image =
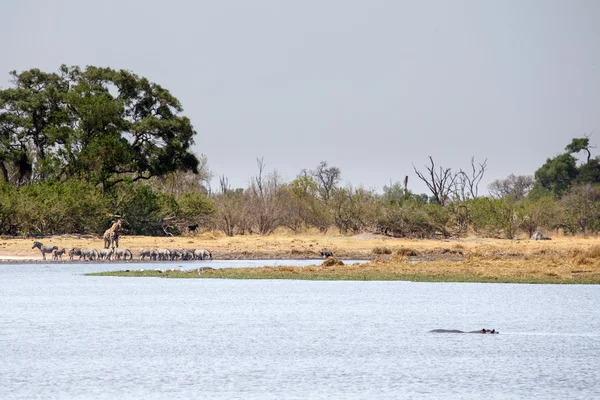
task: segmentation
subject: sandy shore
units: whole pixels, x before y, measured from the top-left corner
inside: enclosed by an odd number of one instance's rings
[[[600,237],[558,237],[546,241],[489,239],[476,237],[444,240],[416,240],[391,238],[370,234],[351,236],[319,235],[297,235],[279,234],[267,236],[246,236],[226,237],[218,233],[208,233],[196,236],[166,237],[122,236],[120,248],[130,248],[137,263],[140,248],[207,248],[212,252],[214,259],[226,260],[241,259],[315,259],[315,267],[305,268],[285,266],[245,269],[236,268],[207,271],[201,277],[269,279],[326,279],[391,280],[494,282],[543,283],[587,283],[600,284]],[[32,249],[33,238],[2,238],[0,242],[0,263],[13,264],[43,261],[38,249]],[[103,243],[100,237],[79,237],[70,235],[36,239],[46,245],[55,245],[61,248],[86,247],[102,249]],[[365,264],[321,266],[322,259],[319,253],[323,249],[328,249],[339,259],[352,259],[371,260]],[[68,263],[68,257],[63,257],[62,263]],[[192,275],[170,276],[171,277],[192,277]]]
[[[574,252],[583,251],[600,244],[600,237],[561,237],[546,241],[489,239],[485,238],[471,237],[462,239],[434,240],[398,239],[372,234],[363,234],[352,236],[318,235],[272,235],[265,237],[252,235],[227,237],[217,232],[212,232],[194,236],[168,237],[122,236],[119,247],[131,249],[136,259],[140,248],[207,248],[212,252],[215,259],[320,259],[320,250],[325,249],[331,250],[336,257],[350,259],[368,259],[383,258],[400,249],[410,249],[424,257],[437,257],[441,255],[470,256],[476,255],[487,258],[535,257],[540,255],[571,256]],[[33,238],[5,238],[0,239],[0,262],[42,261],[42,256],[38,249],[32,249]],[[100,249],[104,246],[101,237],[64,235],[34,239],[46,245],[55,245],[65,249],[86,247]]]

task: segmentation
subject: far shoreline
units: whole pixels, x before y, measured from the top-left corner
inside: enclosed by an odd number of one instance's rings
[[[392,280],[442,282],[499,282],[522,283],[600,284],[600,236],[558,236],[550,240],[539,241],[526,239],[514,240],[474,237],[442,239],[418,239],[392,238],[374,234],[347,236],[309,233],[301,234],[275,234],[267,236],[251,235],[228,237],[214,231],[193,236],[166,237],[123,236],[119,247],[131,249],[135,258],[125,262],[132,265],[129,272],[115,271],[103,275],[140,276],[155,276],[173,278],[277,279],[334,280]],[[211,251],[215,260],[282,260],[283,267],[226,268],[211,270],[209,261],[139,261],[139,248],[205,248]],[[68,255],[64,255],[60,261],[53,261],[50,254],[45,262],[37,249],[32,249],[33,240],[29,238],[5,238],[0,238],[0,264],[16,265],[41,263],[62,265],[93,263],[107,267],[120,261],[68,261]],[[41,239],[45,243],[64,248],[81,247],[102,248],[102,239],[95,237],[59,236]],[[321,254],[325,249],[338,259],[369,261],[358,265],[353,264],[324,266]],[[190,269],[188,273],[175,274],[149,271],[157,268]],[[293,259],[315,261],[310,267],[285,266],[293,263]],[[122,264],[115,264],[115,269],[123,269]],[[146,269],[142,275],[133,270]]]

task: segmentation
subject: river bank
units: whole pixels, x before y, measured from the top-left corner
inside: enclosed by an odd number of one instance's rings
[[[395,280],[421,282],[461,282],[506,283],[569,284],[600,284],[600,257],[583,254],[569,258],[563,258],[552,256],[527,257],[522,259],[488,259],[478,256],[469,256],[463,260],[440,259],[431,261],[425,261],[407,257],[392,257],[388,259],[377,259],[366,263],[329,266],[317,265],[304,267],[296,266],[284,266],[253,268],[234,268],[212,269],[209,264],[195,265],[191,269],[184,264],[162,270],[152,269],[152,265],[146,265],[142,268],[133,268],[126,270],[87,274],[95,276],[125,276],[136,277],[245,279],[285,279],[308,280],[355,280],[386,281]]]
[[[431,240],[399,239],[370,234],[350,236],[277,234],[265,237],[253,235],[230,237],[211,232],[196,236],[180,237],[159,237],[125,236],[121,238],[120,247],[130,248],[134,254],[134,264],[139,262],[138,248],[206,248],[211,250],[214,258],[220,260],[314,260],[316,265],[308,267],[286,266],[258,268],[240,268],[210,269],[210,263],[200,265],[186,261],[172,261],[175,271],[152,271],[152,262],[142,261],[149,266],[128,268],[130,272],[122,271],[101,274],[125,276],[157,276],[173,278],[289,279],[326,280],[401,280],[424,281],[487,282],[553,283],[600,284],[600,239],[596,237],[558,237],[548,241],[507,240],[470,237],[461,239]],[[33,238],[1,238],[0,243],[0,263],[20,263],[43,262],[40,251],[32,248]],[[37,240],[47,245],[56,245],[60,248],[83,247],[102,248],[102,240],[98,237],[59,236]],[[323,266],[320,252],[326,249],[339,259],[368,260],[367,264]],[[64,256],[62,261],[46,261],[67,263],[68,257]]]

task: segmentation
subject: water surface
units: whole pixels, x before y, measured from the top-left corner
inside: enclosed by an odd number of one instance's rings
[[[221,399],[470,398],[599,398],[600,285],[553,285],[323,281],[127,278],[82,276],[84,272],[144,267],[140,264],[36,264],[0,265],[0,398],[54,399],[201,398]],[[484,328],[500,330],[500,335],[436,334],[426,332],[437,328],[472,330]],[[258,264],[235,261],[205,263],[212,267]],[[146,268],[165,268],[158,263],[149,263]],[[303,265],[280,260],[281,264]]]

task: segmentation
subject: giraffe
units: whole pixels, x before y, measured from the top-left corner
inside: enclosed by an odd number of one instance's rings
[[[118,247],[119,230],[122,226],[122,220],[118,219],[115,223],[113,223],[111,227],[105,231],[103,236],[104,242],[104,248],[108,249],[110,247]]]

